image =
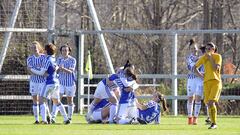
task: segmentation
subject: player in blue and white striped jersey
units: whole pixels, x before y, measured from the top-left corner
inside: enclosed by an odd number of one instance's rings
[[[60,51],[62,56],[58,57],[57,61],[57,65],[59,66],[58,72],[59,76],[60,88],[60,93],[61,99],[63,95],[66,94],[67,98],[68,108],[68,117],[71,121],[74,110],[74,106],[73,99],[75,96],[76,89],[75,80],[75,75],[76,59],[70,55],[72,48],[67,44],[60,47]],[[57,113],[57,110],[56,106],[53,106],[52,117],[55,118]]]
[[[114,80],[119,87],[120,87],[121,95],[120,97],[118,110],[116,119],[116,123],[119,124],[128,124],[134,117],[136,120],[137,116],[137,108],[135,100],[136,100],[134,91],[138,88],[138,85],[136,81],[137,79],[136,75],[135,75],[133,66],[129,67],[127,67],[124,71],[124,73],[125,77],[122,77],[118,79]]]
[[[189,47],[190,53],[186,58],[187,68],[189,72],[188,74],[187,87],[187,92],[188,100],[187,104],[188,118],[188,124],[190,125],[194,124],[195,125],[197,124],[197,120],[201,107],[201,99],[203,95],[203,80],[194,73],[194,69],[193,68],[195,64],[199,57],[198,54],[198,49],[197,45],[193,39],[191,39],[189,43]],[[193,107],[194,101],[195,99],[194,112],[194,118],[192,114],[193,112]],[[203,68],[202,66],[199,70],[203,70]],[[205,71],[201,71],[203,72]]]
[[[59,87],[59,82],[57,76],[57,71],[58,67],[56,63],[55,57],[56,51],[56,46],[50,43],[45,46],[45,50],[48,56],[47,57],[44,65],[40,70],[38,69],[31,68],[31,71],[36,74],[41,75],[47,75],[45,89],[39,94],[44,98],[41,105],[42,106],[41,108],[43,120],[44,123],[47,123],[46,118],[46,105],[45,103],[47,98],[51,98],[53,102],[53,104],[57,105],[61,113],[64,118],[64,124],[69,124],[70,122],[68,119],[65,109],[63,105],[60,100]]]
[[[141,104],[137,102],[138,111],[138,115],[137,119],[140,124],[145,124],[152,123],[154,121],[155,124],[159,124],[160,122],[161,113],[161,109],[160,102],[162,103],[163,110],[165,111],[169,110],[167,109],[166,100],[162,94],[158,92],[157,92],[153,94],[152,100],[151,100],[144,104]]]
[[[46,78],[43,76],[34,74],[29,70],[30,74],[31,72],[30,78],[29,93],[30,91],[33,100],[33,104],[32,109],[33,107],[33,112],[35,119],[35,124],[38,124],[39,122],[39,95],[45,84]],[[32,68],[37,69],[39,69],[44,66],[43,65],[45,61],[45,57],[43,48],[42,47],[39,42],[35,41],[31,43],[30,49],[32,53],[27,59],[27,65],[28,69]]]

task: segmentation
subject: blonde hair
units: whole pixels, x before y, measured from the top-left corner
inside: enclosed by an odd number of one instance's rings
[[[37,41],[33,41],[32,44],[36,45],[36,46],[39,51],[39,53],[44,53],[44,50],[41,44]]]

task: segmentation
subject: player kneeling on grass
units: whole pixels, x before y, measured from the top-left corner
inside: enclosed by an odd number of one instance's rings
[[[63,105],[60,101],[59,86],[59,82],[57,76],[57,72],[58,67],[55,60],[56,48],[56,46],[52,44],[47,44],[45,47],[46,52],[48,56],[47,55],[47,59],[43,67],[39,70],[31,68],[30,70],[35,74],[41,75],[48,74],[47,78],[46,79],[46,85],[44,90],[42,90],[40,96],[44,97],[46,99],[50,97],[52,100],[54,105],[57,105],[61,113],[64,118],[64,124],[69,124],[70,122],[67,116],[65,109]],[[43,113],[46,114],[46,108],[43,106],[41,110],[43,110]],[[46,120],[43,122],[47,124],[46,119],[46,118],[43,119]],[[44,116],[46,117],[46,115]]]

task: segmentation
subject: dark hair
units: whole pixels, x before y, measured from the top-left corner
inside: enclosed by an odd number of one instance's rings
[[[56,52],[57,47],[53,44],[52,43],[48,43],[50,44],[45,45],[45,49],[47,54],[50,55],[54,55]]]
[[[193,38],[189,40],[189,45],[188,43],[189,47],[188,45],[189,49],[194,43],[195,45],[195,38],[194,40]]]
[[[64,47],[68,48],[69,52],[73,51],[72,50],[72,48],[67,44],[69,43],[62,45],[60,48],[60,52],[62,52],[62,50]]]
[[[123,71],[125,71],[125,75],[128,77],[126,78],[130,77],[134,80],[137,80],[137,75],[135,74],[134,69],[130,67],[125,67],[127,68]]]
[[[203,54],[206,52],[206,46],[202,45],[201,45],[199,49],[200,49]]]
[[[168,110],[166,100],[164,97],[164,95],[159,92],[157,92],[158,99],[159,99],[158,103],[162,102],[162,106],[165,112],[166,111]]]

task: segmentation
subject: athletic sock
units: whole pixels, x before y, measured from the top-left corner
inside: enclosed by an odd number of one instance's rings
[[[39,121],[39,105],[37,104],[33,104],[32,109],[33,107],[33,113],[36,121]]]
[[[69,104],[68,107],[68,118],[70,118],[71,120],[74,110],[74,106],[76,105],[72,104]]]
[[[46,104],[44,103],[40,105],[40,112],[42,119],[42,121],[46,122],[47,121],[46,114]]]
[[[51,112],[52,118],[54,118],[55,119],[59,110],[57,106],[58,105],[53,104],[52,109],[52,114]]]
[[[193,107],[193,102],[189,102],[188,100],[187,105],[188,117],[192,117]]]
[[[114,121],[114,117],[116,116],[117,110],[117,104],[111,104],[110,109],[109,119],[108,119],[110,123],[113,123]]]
[[[96,104],[92,102],[89,107],[88,114],[92,114],[94,107],[95,109]]]
[[[216,105],[212,105],[214,106],[211,106],[211,114],[212,118],[211,119],[212,123],[216,124],[217,116],[217,109]]]
[[[201,106],[201,101],[199,102],[195,102],[194,111],[194,117],[198,117],[200,112]]]
[[[63,105],[63,103],[62,105],[61,103],[56,106],[58,107],[60,112],[64,119],[64,121],[67,121],[68,119],[65,109]]]

